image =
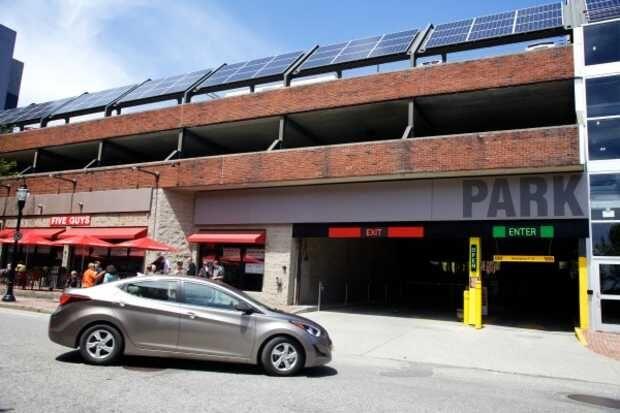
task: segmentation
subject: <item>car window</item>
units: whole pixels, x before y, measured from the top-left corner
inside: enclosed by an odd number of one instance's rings
[[[239,303],[238,299],[234,297],[208,285],[189,282],[184,282],[184,302],[188,304],[207,307],[228,309],[232,309]]]
[[[126,284],[125,291],[128,293],[139,297],[164,301],[176,301],[176,281],[171,281],[159,280],[157,281],[149,281],[133,282]]]

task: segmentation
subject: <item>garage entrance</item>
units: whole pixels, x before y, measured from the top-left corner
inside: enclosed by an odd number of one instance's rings
[[[389,228],[384,225],[361,225],[362,237],[352,232],[349,237],[334,238],[320,226],[298,226],[294,232],[300,240],[297,303],[304,305],[316,305],[320,302],[323,308],[337,309],[346,307],[348,311],[355,311],[459,321],[462,316],[463,292],[469,286],[468,247],[470,234],[482,234],[482,247],[483,317],[484,323],[551,330],[569,330],[578,324],[578,238],[572,237],[564,238],[566,227],[556,228],[552,238],[497,238],[492,235],[492,225],[485,223],[424,223],[424,236],[409,238],[398,238],[367,236],[366,229]],[[508,257],[553,257],[553,262],[501,262],[493,260]]]

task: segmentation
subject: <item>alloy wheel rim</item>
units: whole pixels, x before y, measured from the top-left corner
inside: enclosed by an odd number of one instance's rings
[[[108,331],[104,329],[97,329],[90,333],[86,341],[86,349],[90,356],[96,359],[104,359],[110,356],[114,350],[116,343],[113,335]]]
[[[271,352],[270,359],[272,366],[277,370],[281,372],[286,372],[292,370],[296,365],[298,361],[298,354],[294,346],[289,343],[280,343],[273,348]]]

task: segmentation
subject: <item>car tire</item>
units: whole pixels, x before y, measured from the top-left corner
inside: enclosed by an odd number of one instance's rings
[[[123,346],[123,338],[120,332],[115,328],[106,324],[96,324],[86,329],[81,335],[79,343],[79,350],[82,357],[87,363],[97,365],[108,365],[113,363],[118,359],[122,352]]]
[[[304,367],[305,361],[305,356],[302,346],[295,340],[285,336],[279,336],[271,339],[267,343],[263,348],[261,355],[261,363],[267,374],[274,376],[291,376],[296,374]]]

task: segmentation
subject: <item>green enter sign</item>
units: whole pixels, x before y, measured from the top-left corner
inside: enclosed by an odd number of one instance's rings
[[[493,226],[493,237],[496,238],[554,238],[554,227],[551,225],[544,225],[542,226]]]

